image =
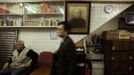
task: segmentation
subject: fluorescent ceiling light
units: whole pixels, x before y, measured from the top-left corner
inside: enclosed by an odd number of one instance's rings
[[[60,7],[58,7],[61,13],[64,15],[64,10]]]
[[[28,6],[25,5],[24,7],[34,13],[36,13],[36,11],[32,9]]]

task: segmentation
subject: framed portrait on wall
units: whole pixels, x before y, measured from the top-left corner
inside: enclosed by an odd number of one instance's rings
[[[90,2],[76,1],[77,2],[73,1],[67,1],[65,5],[66,9],[65,10],[65,20],[70,24],[72,28],[70,33],[73,34],[88,34],[89,32],[90,17],[90,11],[91,3]]]

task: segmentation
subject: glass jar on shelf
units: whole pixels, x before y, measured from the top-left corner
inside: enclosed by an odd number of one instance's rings
[[[5,26],[12,27],[29,27],[30,25],[31,29],[33,26],[34,28],[37,27],[56,27],[58,24],[60,20],[61,22],[64,18],[64,1],[36,1],[34,2],[10,2],[0,3],[0,27],[7,27]]]

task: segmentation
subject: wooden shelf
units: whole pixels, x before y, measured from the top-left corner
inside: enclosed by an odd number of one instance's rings
[[[49,29],[53,28],[51,29],[56,28],[58,27],[56,26],[0,26],[0,29],[3,28],[1,29],[6,28],[51,28]]]
[[[17,14],[9,13],[11,14],[4,13],[0,13],[1,16],[12,16],[13,15],[18,16],[31,15],[65,15],[61,13],[37,13],[29,14],[31,13],[23,14]]]
[[[24,15],[65,15],[61,13],[34,13],[30,14],[32,13],[28,13]]]
[[[19,2],[32,2],[30,3],[37,2],[44,2],[43,0],[0,0],[0,2],[10,3]],[[45,0],[45,2],[56,2],[56,1],[60,2],[58,1],[63,2],[63,0],[62,0]]]
[[[12,4],[9,2],[2,3],[0,4],[2,7],[0,8],[4,10],[0,12],[0,29],[7,29],[11,28],[12,29],[29,28],[49,28],[47,29],[57,28],[58,21],[59,22],[63,20],[64,20],[64,13],[62,13],[60,10],[61,9],[63,9],[63,12],[64,12],[64,5],[65,5],[64,1],[52,0],[42,1],[38,0],[30,1],[30,4],[28,0],[26,0],[26,2],[24,1],[23,3],[23,1],[19,3],[20,2],[10,1],[14,4]],[[48,10],[45,10],[46,9]]]
[[[9,13],[10,14],[6,13],[0,13],[0,16],[23,16],[23,14],[19,14]]]

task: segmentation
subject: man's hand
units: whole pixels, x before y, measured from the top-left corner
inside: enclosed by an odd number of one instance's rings
[[[25,67],[29,67],[31,64],[32,60],[29,60],[28,64],[27,62],[25,66]]]

